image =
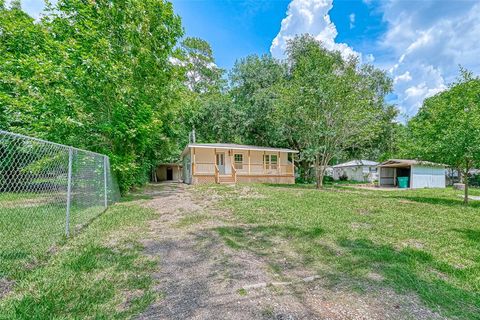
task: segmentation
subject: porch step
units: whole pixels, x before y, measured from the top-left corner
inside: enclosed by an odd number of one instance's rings
[[[220,184],[235,184],[235,180],[233,176],[227,175],[223,176],[219,176],[219,180],[218,178]]]

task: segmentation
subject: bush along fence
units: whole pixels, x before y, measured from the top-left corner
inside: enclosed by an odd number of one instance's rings
[[[0,130],[0,278],[19,275],[37,262],[44,260],[64,236],[68,237],[77,232],[90,221],[101,213],[111,204],[117,201],[120,195],[118,186],[110,168],[109,158],[104,155],[42,140]]]

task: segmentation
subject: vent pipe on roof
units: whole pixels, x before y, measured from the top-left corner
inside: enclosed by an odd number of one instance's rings
[[[189,143],[195,143],[196,141],[195,129],[194,127],[189,135]]]

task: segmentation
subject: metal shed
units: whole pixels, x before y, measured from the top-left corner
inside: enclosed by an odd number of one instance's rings
[[[408,188],[445,188],[446,183],[445,180],[445,165],[426,161],[401,159],[390,159],[378,165],[379,171],[379,187],[397,187],[398,182],[397,177],[409,177]]]

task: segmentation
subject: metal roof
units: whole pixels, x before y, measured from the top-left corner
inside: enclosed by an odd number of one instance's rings
[[[198,148],[210,148],[223,149],[246,150],[264,151],[275,152],[280,152],[297,153],[300,151],[290,149],[282,148],[278,148],[258,146],[246,145],[235,144],[215,143],[191,143],[187,145],[182,153],[182,157],[186,153],[188,149],[193,147]]]
[[[408,167],[414,165],[432,166],[441,167],[445,167],[445,165],[443,164],[435,163],[427,161],[418,160],[410,159],[390,159],[388,160],[383,162],[378,165],[380,167]]]
[[[377,166],[378,164],[379,163],[374,161],[368,160],[352,160],[347,162],[339,164],[333,166],[333,168],[349,167],[358,166]]]

